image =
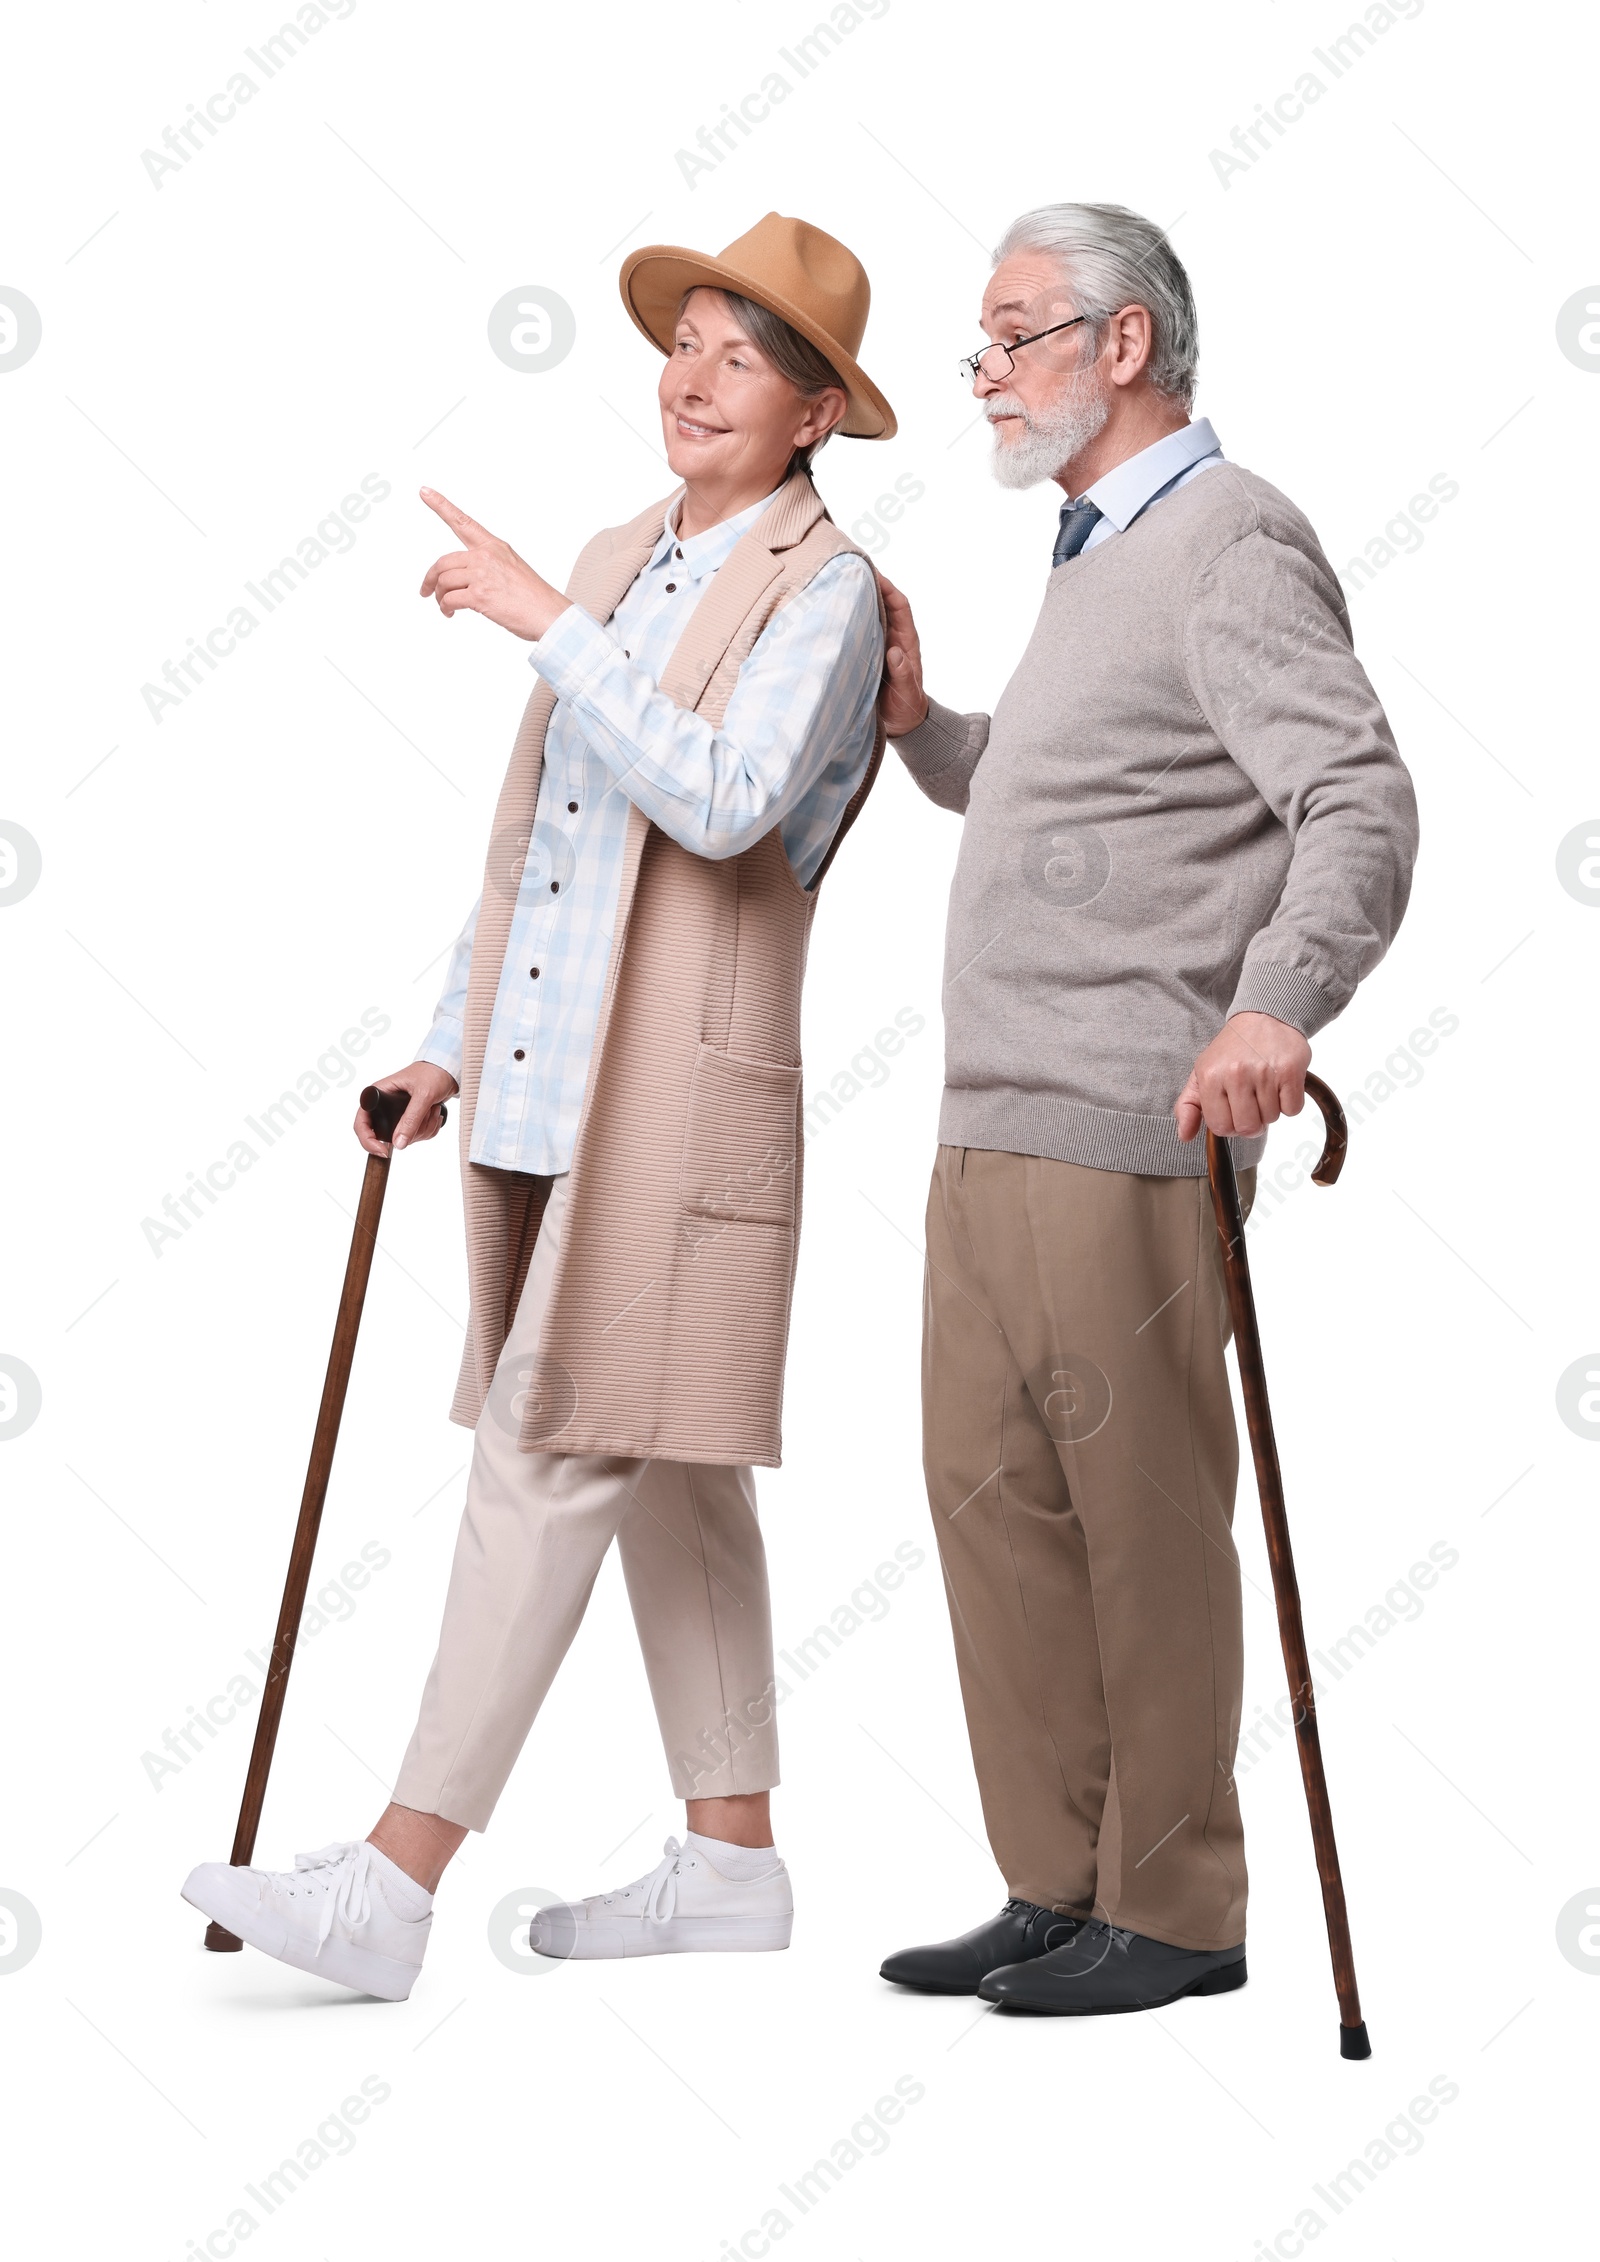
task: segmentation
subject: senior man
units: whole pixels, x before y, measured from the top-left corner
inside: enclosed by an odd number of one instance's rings
[[[963,365],[992,428],[995,476],[1010,488],[1055,480],[1066,497],[1033,638],[991,719],[928,700],[910,606],[891,589],[885,727],[921,790],[966,817],[949,909],[945,979],[946,1081],[928,1214],[924,1355],[924,1462],[987,1830],[1010,1897],[999,1916],[956,1939],[891,1955],[886,1979],[1039,2013],[1125,2012],[1244,1984],[1246,1867],[1233,1767],[1243,1688],[1240,1583],[1231,1525],[1239,1453],[1224,1360],[1228,1322],[1200,1128],[1228,1137],[1248,1203],[1267,1125],[1302,1108],[1310,1044],[1386,951],[1405,908],[1417,838],[1414,795],[1377,696],[1355,655],[1340,587],[1304,515],[1263,479],[1226,461],[1210,422],[1191,419],[1198,332],[1189,279],[1161,230],[1117,206],[1060,204],[1025,214],[1001,242],[981,311],[990,343]]]

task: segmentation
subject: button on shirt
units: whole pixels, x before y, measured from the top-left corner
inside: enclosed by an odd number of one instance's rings
[[[1166,436],[1115,467],[1073,502],[1092,502],[1103,513],[1082,547],[1084,555],[1128,528],[1144,509],[1226,459],[1210,421],[1202,417]]]
[[[738,854],[776,826],[800,884],[815,877],[871,756],[883,653],[874,579],[866,560],[851,552],[830,560],[772,617],[743,665],[719,729],[658,691],[659,676],[715,573],[772,498],[681,543],[668,516],[652,556],[604,627],[572,604],[531,649],[530,662],[558,694],[546,738],[536,814],[490,1026],[474,1124],[470,1160],[498,1167],[553,1174],[570,1168],[615,927],[630,803],[689,851],[718,860]],[[432,1027],[417,1054],[460,1078],[467,983],[478,908],[476,903],[454,948]]]

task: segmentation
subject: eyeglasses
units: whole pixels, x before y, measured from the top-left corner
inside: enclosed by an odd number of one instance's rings
[[[992,382],[1001,382],[1010,375],[1014,367],[1014,357],[1022,348],[1087,320],[1087,316],[1079,315],[1049,328],[1009,343],[994,341],[973,355],[959,360],[958,371],[968,385],[976,383],[980,374]]]

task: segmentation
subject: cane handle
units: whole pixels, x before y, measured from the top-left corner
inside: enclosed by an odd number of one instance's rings
[[[1324,1145],[1322,1154],[1311,1174],[1314,1184],[1332,1186],[1339,1177],[1346,1157],[1348,1142],[1347,1122],[1339,1101],[1329,1086],[1318,1077],[1308,1072],[1305,1079],[1306,1094],[1317,1104],[1324,1121]]]
[[[376,1137],[386,1142],[392,1141],[395,1132],[412,1096],[402,1089],[385,1090],[370,1084],[361,1094],[361,1103]],[[448,1119],[446,1106],[440,1105],[441,1127]]]

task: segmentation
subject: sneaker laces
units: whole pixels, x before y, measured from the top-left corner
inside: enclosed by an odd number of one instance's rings
[[[341,1918],[352,1931],[367,1923],[372,1912],[371,1856],[373,1849],[368,1841],[332,1844],[315,1852],[295,1854],[295,1877],[305,1876],[309,1885],[324,1886],[316,1943],[317,1953],[330,1935],[336,1918]]]
[[[667,1922],[673,1916],[676,1905],[679,1864],[686,1851],[677,1839],[670,1836],[665,1842],[663,1859],[654,1870],[624,1887],[602,1895],[591,1896],[583,1905],[591,1909],[611,1907],[619,1901],[630,1901],[639,1895],[643,1895],[642,1916],[647,1921]]]
[[[642,1883],[645,1889],[643,1916],[646,1921],[666,1922],[673,1916],[676,1904],[679,1862],[684,1850],[677,1838],[670,1836],[665,1842],[663,1859]]]

